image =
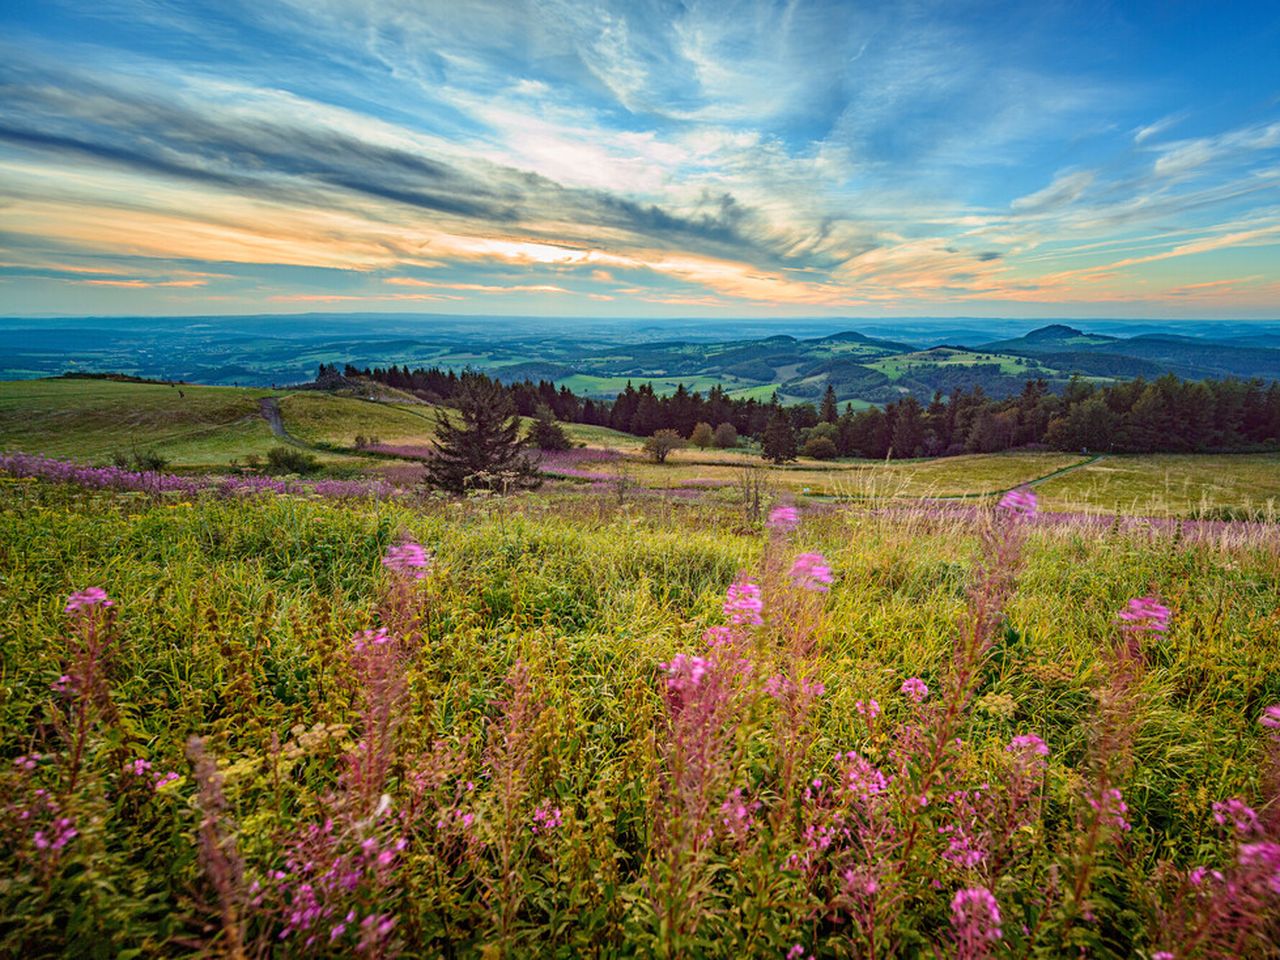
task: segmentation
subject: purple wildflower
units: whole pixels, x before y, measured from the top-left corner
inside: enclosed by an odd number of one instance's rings
[[[797,586],[808,590],[825,592],[833,581],[831,570],[821,553],[812,552],[799,554],[795,559],[790,572],[790,577]]]
[[[1026,517],[1033,517],[1037,511],[1037,498],[1033,491],[1026,487],[1020,487],[1006,492],[999,502],[999,507],[1015,516]]]
[[[799,515],[797,509],[791,506],[777,506],[769,513],[767,525],[772,529],[784,532],[793,530],[799,525]]]
[[[561,807],[551,807],[549,803],[536,806],[533,816],[533,823],[530,828],[533,834],[545,834],[553,831],[562,824]]]
[[[1168,630],[1171,611],[1153,596],[1130,599],[1124,610],[1117,615],[1122,630],[1131,633],[1163,633]]]
[[[685,691],[696,688],[706,674],[709,667],[709,661],[701,657],[692,657],[682,653],[674,656],[670,662],[658,664],[668,675],[668,688],[672,691]]]
[[[98,587],[90,587],[81,591],[73,593],[69,596],[65,608],[65,613],[72,613],[88,608],[114,606],[114,603],[103,589]]]
[[[1264,728],[1280,730],[1280,704],[1273,704],[1264,709],[1259,719],[1259,722]]]
[[[928,687],[923,680],[917,677],[911,677],[904,681],[900,689],[903,694],[916,703],[921,703],[927,698],[929,691]]]
[[[383,565],[394,573],[412,579],[421,579],[426,576],[431,565],[431,555],[419,544],[412,541],[404,541],[403,543],[389,547],[382,560]]]
[[[1105,825],[1124,831],[1131,830],[1131,825],[1127,819],[1128,808],[1123,799],[1122,792],[1117,788],[1108,788],[1102,792],[1101,797],[1089,796],[1087,799],[1090,806],[1098,814],[1100,822]]]
[[[1257,813],[1238,798],[1232,798],[1224,802],[1215,802],[1212,806],[1214,820],[1220,826],[1227,826],[1229,822],[1240,835],[1247,836],[1259,831],[1260,826]]]
[[[729,586],[723,608],[724,615],[729,618],[731,623],[738,625],[759,625],[763,623],[761,614],[763,603],[760,587],[744,577]]]
[[[1034,734],[1024,734],[1015,736],[1006,748],[1006,752],[1032,755],[1047,756],[1050,752],[1048,747],[1042,739]]]
[[[873,699],[867,701],[857,700],[855,703],[855,708],[858,713],[866,718],[869,723],[875,719],[880,713],[881,709],[877,700]]]
[[[985,888],[976,887],[959,890],[954,896],[951,903],[951,920],[952,932],[957,948],[956,955],[960,957],[981,957],[989,954],[991,945],[1002,938],[1000,909],[993,894]]]

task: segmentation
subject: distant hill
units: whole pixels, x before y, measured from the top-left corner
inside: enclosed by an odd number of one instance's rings
[[[1063,324],[1053,324],[1032,331],[1020,338],[989,343],[983,349],[1018,356],[1035,356],[1048,365],[1066,370],[1111,377],[1158,376],[1168,371],[1189,379],[1228,377],[1280,379],[1280,348],[1165,333],[1142,334],[1126,338],[1087,333]]]

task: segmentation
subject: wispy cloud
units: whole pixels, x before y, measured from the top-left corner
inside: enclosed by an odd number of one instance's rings
[[[138,310],[148,296],[185,296],[245,308],[255,303],[487,303],[516,311],[543,302],[562,310],[644,312],[654,306],[714,311],[973,310],[973,304],[1112,302],[1255,304],[1277,272],[1234,269],[1247,250],[1280,243],[1280,120],[1263,112],[1214,127],[1205,110],[1154,95],[1159,83],[1119,74],[1057,6],[1017,18],[938,3],[862,7],[829,0],[672,0],[441,4],[394,0],[275,0],[254,5],[154,5],[144,0],[53,0],[94,44],[44,34],[48,24],[15,16],[13,39],[0,53],[0,244],[24,303],[56,305],[67,288],[91,289]],[[1159,265],[1174,258],[1210,273],[1171,283]]]

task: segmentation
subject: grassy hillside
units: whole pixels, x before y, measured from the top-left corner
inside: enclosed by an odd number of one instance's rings
[[[1265,956],[1265,925],[1278,904],[1244,845],[1276,842],[1263,708],[1280,700],[1280,650],[1274,642],[1280,564],[1272,541],[1226,549],[1153,536],[921,518],[906,524],[872,511],[807,510],[794,534],[768,533],[734,507],[540,494],[496,503],[329,503],[294,496],[164,501],[9,481],[0,497],[0,662],[2,670],[0,953],[39,956],[287,955],[351,956],[358,950],[410,956],[758,956],[957,955],[956,898],[985,890],[1002,917],[999,956],[1201,956],[1230,929],[1235,956]],[[710,646],[702,632],[726,624],[725,591],[744,572],[762,584],[762,626],[740,625]],[[1169,608],[1168,628],[1120,635],[1114,619],[1130,599],[1149,593]],[[435,554],[429,576],[415,581],[379,561],[404,536]],[[819,551],[831,569],[829,590],[806,590],[786,574],[799,554]],[[1231,926],[1192,894],[1194,867],[1225,872],[1205,880]],[[93,585],[113,598],[109,613],[88,596],[66,614],[67,596]],[[387,642],[358,631],[388,628]],[[976,623],[977,646],[959,640]]]
[[[1162,516],[1231,515],[1231,509],[1280,519],[1280,453],[1205,457],[1186,455],[1106,456],[1071,472],[1047,481],[1037,488],[1049,509],[1098,509],[1129,514]]]
[[[170,461],[170,469],[189,472],[225,470],[282,444],[298,444],[318,458],[322,466],[341,475],[390,473],[398,482],[411,483],[421,474],[418,465],[395,465],[388,457],[420,457],[430,449],[437,408],[396,398],[375,402],[350,396],[308,391],[282,393],[253,389],[189,386],[177,387],[95,380],[46,380],[0,384],[0,450],[28,452],[95,463],[107,463],[114,454],[154,451]],[[856,500],[975,497],[1000,493],[1017,485],[1036,482],[1048,509],[1107,511],[1165,516],[1253,514],[1273,515],[1280,500],[1280,455],[1107,457],[1094,464],[1074,454],[1021,452],[913,461],[801,461],[779,467],[764,463],[755,449],[677,451],[662,465],[648,463],[641,450],[643,439],[601,427],[570,423],[565,430],[575,443],[587,445],[586,460],[603,450],[607,459],[585,465],[586,479],[624,480],[645,489],[731,500],[745,470],[770,489],[791,494]],[[261,408],[268,398],[277,404],[286,438],[274,436]],[[378,440],[377,457],[354,450],[357,436]],[[572,467],[573,453],[556,461]]]

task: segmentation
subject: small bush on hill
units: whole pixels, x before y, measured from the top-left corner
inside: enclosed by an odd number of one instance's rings
[[[319,462],[314,456],[301,449],[282,445],[271,448],[267,455],[267,471],[276,474],[292,473],[299,474],[309,474],[319,469]]]

